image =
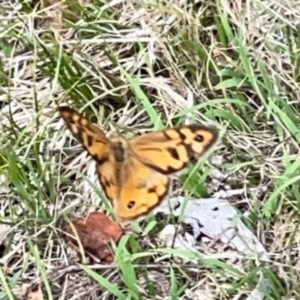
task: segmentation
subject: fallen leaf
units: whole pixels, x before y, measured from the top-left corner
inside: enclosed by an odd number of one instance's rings
[[[91,212],[87,217],[81,218],[76,219],[71,222],[75,228],[82,244],[84,250],[93,255],[99,259],[108,263],[111,263],[113,260],[113,254],[110,245],[112,239],[116,244],[124,233],[122,228],[108,217],[104,214],[100,212]],[[72,243],[76,242],[76,236],[71,225],[72,224],[66,224],[63,229],[68,234],[67,236]]]

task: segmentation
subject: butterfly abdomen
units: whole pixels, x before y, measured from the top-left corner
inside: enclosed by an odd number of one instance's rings
[[[119,194],[121,187],[122,189],[122,185],[124,182],[124,177],[126,177],[125,171],[126,169],[126,165],[125,167],[128,157],[128,147],[127,142],[119,137],[118,137],[112,140],[110,147],[110,156],[112,163],[114,167],[115,180],[115,184],[118,189],[118,191],[116,191],[117,195]]]
[[[124,146],[122,142],[120,141],[118,141],[111,144],[111,146],[112,155],[113,155],[116,162],[119,163],[123,163],[125,159],[125,151],[126,151]]]

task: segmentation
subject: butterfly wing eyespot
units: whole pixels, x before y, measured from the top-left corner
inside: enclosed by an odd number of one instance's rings
[[[127,207],[129,210],[133,208],[134,207],[136,202],[134,201],[136,200],[129,200],[128,204],[127,202]]]

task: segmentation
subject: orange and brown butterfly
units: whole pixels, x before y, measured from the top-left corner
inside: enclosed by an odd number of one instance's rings
[[[131,221],[149,213],[168,195],[170,180],[169,176],[185,168],[191,160],[200,158],[203,154],[215,144],[218,136],[216,130],[199,124],[187,125],[149,133],[127,140],[119,136],[109,138],[96,126],[81,114],[69,107],[59,107],[59,113],[74,136],[83,146],[97,163],[97,172],[102,189],[114,208],[118,221]]]

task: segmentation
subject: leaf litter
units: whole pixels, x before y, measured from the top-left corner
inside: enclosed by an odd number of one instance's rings
[[[169,225],[162,230],[157,236],[165,241],[166,246],[172,246],[177,249],[186,249],[198,252],[197,245],[198,237],[202,234],[214,241],[221,241],[224,245],[237,250],[237,253],[230,252],[227,257],[233,259],[235,255],[239,260],[241,257],[250,257],[257,263],[269,262],[268,252],[251,230],[243,223],[240,213],[225,199],[212,198],[208,199],[189,199],[185,206],[185,197],[170,198],[170,200],[157,208],[156,211],[167,215],[171,214],[177,217],[181,215],[182,208],[184,205],[184,211],[182,215],[182,222],[191,226],[193,234],[186,233],[183,235],[177,234],[176,225]],[[256,300],[264,299],[268,287],[268,283],[261,273],[259,273],[260,280],[256,288],[252,291],[247,300],[258,299]],[[214,254],[212,258],[226,258],[226,251],[223,251],[219,254]],[[210,257],[209,253],[206,258]]]
[[[113,254],[112,250],[110,245],[111,241],[118,242],[124,232],[120,226],[104,214],[100,212],[92,212],[85,217],[79,218],[72,220],[70,224],[66,224],[63,229],[67,234],[69,240],[76,243],[76,234],[77,234],[80,241],[84,250],[90,253],[100,260],[100,261],[110,263],[114,261]],[[75,229],[76,233],[74,233]]]

